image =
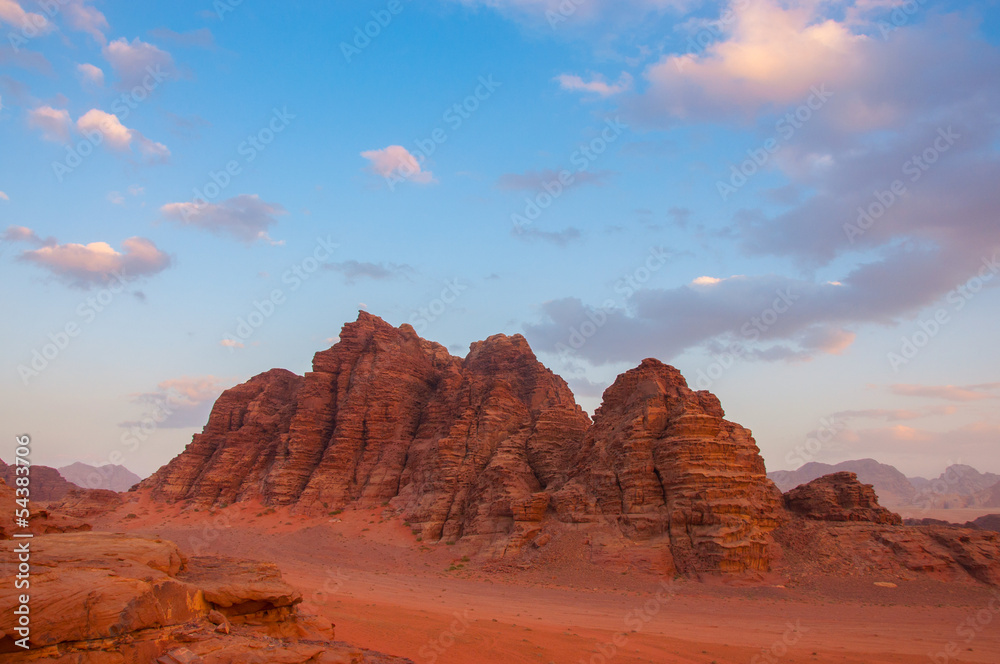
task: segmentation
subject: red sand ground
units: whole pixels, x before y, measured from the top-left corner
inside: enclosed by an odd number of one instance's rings
[[[95,521],[95,528],[155,534],[174,540],[190,555],[219,554],[273,561],[304,595],[304,610],[326,616],[337,624],[337,640],[409,657],[420,664],[613,662],[622,663],[772,664],[776,662],[829,662],[862,664],[920,662],[1000,662],[1000,614],[987,609],[994,594],[984,586],[923,581],[899,582],[896,587],[875,586],[878,579],[836,579],[821,577],[759,585],[679,581],[663,587],[664,579],[634,570],[614,570],[592,565],[567,551],[563,563],[541,567],[484,570],[479,563],[463,561],[462,545],[423,546],[397,517],[382,518],[383,509],[307,519],[279,510],[267,514],[261,506],[233,506],[210,513],[143,503],[128,504],[115,514]],[[950,642],[953,656],[944,654]]]

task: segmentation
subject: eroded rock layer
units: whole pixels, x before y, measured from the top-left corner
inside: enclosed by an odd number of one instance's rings
[[[19,592],[11,583],[0,588],[0,603],[11,608],[0,615],[0,660],[11,664],[43,661],[67,664],[127,664],[133,662],[205,664],[241,664],[275,662],[290,664],[355,662],[359,664],[404,663],[411,660],[386,656],[335,642],[331,623],[298,612],[301,595],[283,581],[275,565],[210,557],[185,559],[176,545],[168,541],[102,533],[75,533],[34,537],[30,545],[34,567],[31,579],[30,628],[22,628],[13,610],[20,605]],[[13,558],[15,542],[0,542],[0,554]]]
[[[995,583],[1000,577],[993,536],[960,529],[904,530],[897,516],[880,506],[873,491],[850,473],[831,475],[782,495],[766,476],[764,464],[750,431],[726,419],[718,398],[706,391],[692,391],[677,370],[651,358],[621,376],[606,391],[593,423],[577,404],[564,381],[540,364],[522,336],[496,335],[472,345],[465,359],[452,356],[443,346],[420,338],[408,324],[396,328],[363,311],[357,321],[344,326],[338,344],[314,355],[313,370],[302,377],[283,370],[271,370],[225,392],[216,403],[207,425],[180,455],[134,489],[160,501],[210,504],[255,501],[315,515],[340,509],[388,507],[426,543],[462,540],[483,557],[530,556],[556,538],[570,534],[603,560],[630,561],[667,574],[744,573],[756,575],[781,567],[812,564],[815,548],[841,530],[846,541],[873,542],[901,569],[948,570],[949,575]],[[72,495],[65,506],[79,514],[104,509],[96,495],[83,502]],[[833,552],[836,565],[852,566],[850,555]]]
[[[749,430],[726,420],[718,398],[706,391],[692,391],[678,370],[649,358],[637,368],[622,374],[608,389],[576,460],[574,476],[556,497],[557,509],[565,519],[588,521],[598,517],[617,521],[630,538],[649,541],[667,537],[677,570],[682,573],[764,571],[770,566],[769,534],[781,521],[780,493],[766,477],[764,463]]]
[[[336,346],[316,354],[312,371],[303,378],[285,371],[272,370],[222,394],[203,433],[196,435],[186,451],[139,486],[159,499],[227,502],[254,499],[316,512],[349,506],[372,507],[391,501],[428,540],[477,537],[498,556],[535,536],[548,507],[548,490],[564,481],[589,421],[563,380],[541,365],[522,336],[497,335],[473,344],[466,359],[451,356],[443,346],[420,338],[408,324],[396,328],[363,311],[356,322],[345,325]]]
[[[902,525],[902,517],[880,506],[872,485],[859,482],[856,474],[852,472],[837,472],[819,478],[795,488],[784,494],[784,503],[788,510],[811,519],[830,521],[859,521],[883,524]]]

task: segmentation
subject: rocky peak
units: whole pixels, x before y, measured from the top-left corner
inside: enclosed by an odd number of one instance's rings
[[[829,521],[858,521],[882,524],[902,525],[902,517],[879,505],[877,496],[872,485],[861,483],[854,472],[837,472],[816,479],[793,489],[785,494],[783,498],[786,508],[790,511],[811,519]]]
[[[573,478],[557,496],[559,504],[573,520],[586,521],[602,515],[619,517],[624,533],[631,538],[653,542],[665,539],[673,556],[673,564],[681,573],[763,571],[769,569],[769,533],[780,521],[780,493],[765,476],[764,463],[748,430],[723,419],[723,411],[715,395],[690,390],[679,370],[649,358],[638,367],[623,374],[608,389],[585,438]]]

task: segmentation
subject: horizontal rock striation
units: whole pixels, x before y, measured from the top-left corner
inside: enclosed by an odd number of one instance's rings
[[[749,430],[724,419],[724,412],[717,398],[707,391],[691,391],[679,371],[656,360],[646,358],[639,367],[621,375],[606,392],[577,457],[573,477],[556,496],[557,510],[571,521],[588,521],[598,517],[616,521],[627,536],[643,542],[667,537],[676,568],[680,573],[766,571],[770,568],[769,534],[782,520],[780,493],[766,477],[763,460]]]
[[[497,335],[473,344],[465,360],[450,355],[443,346],[420,338],[408,324],[396,328],[363,311],[356,322],[345,325],[337,345],[314,356],[313,371],[302,377],[275,369],[223,393],[214,408],[208,425],[180,455],[138,487],[158,499],[219,503],[253,499],[315,512],[348,506],[373,507],[391,501],[428,540],[477,537],[498,556],[531,540],[548,508],[548,490],[563,481],[590,420],[575,401],[565,382],[539,363],[522,336]]]
[[[38,536],[31,540],[32,558],[30,651],[18,646],[17,617],[11,609],[0,615],[0,660],[14,664],[40,661],[73,664],[124,664],[132,662],[223,664],[278,662],[289,664],[352,662],[366,664],[411,662],[333,642],[333,627],[326,621],[299,613],[300,593],[283,582],[276,567],[269,564],[210,557],[186,559],[173,542],[105,533],[76,533]],[[6,607],[18,607],[18,591],[10,583],[0,589],[0,602]],[[0,542],[0,554],[12,558],[16,541]]]
[[[795,488],[785,494],[783,498],[786,508],[790,511],[808,518],[829,521],[861,521],[881,524],[902,525],[902,517],[880,506],[872,485],[859,482],[856,474],[852,472],[837,472],[819,478]]]

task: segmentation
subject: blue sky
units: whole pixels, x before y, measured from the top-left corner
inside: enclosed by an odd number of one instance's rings
[[[0,386],[9,431],[34,435],[36,463],[117,462],[146,475],[181,451],[221,390],[277,365],[301,373],[362,308],[465,354],[470,343],[498,332],[525,334],[541,361],[568,380],[582,405],[592,411],[614,376],[651,356],[677,365],[693,386],[718,393],[730,418],[752,429],[770,469],[870,456],[911,474],[935,475],[957,461],[1000,472],[996,332],[1000,235],[997,149],[1000,13],[995,2],[937,4],[886,0],[701,3],[657,0],[453,0],[343,3],[177,2],[142,7],[111,0],[0,0],[0,229],[0,273],[8,303]]]

